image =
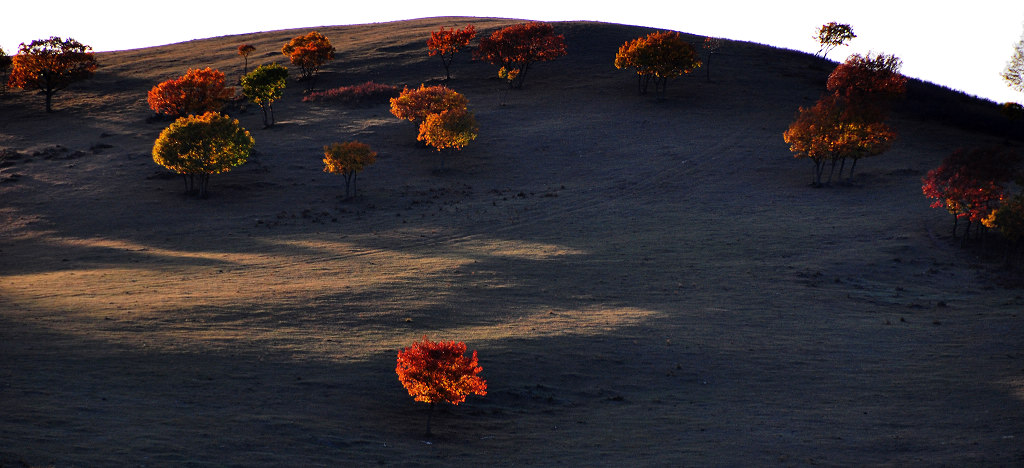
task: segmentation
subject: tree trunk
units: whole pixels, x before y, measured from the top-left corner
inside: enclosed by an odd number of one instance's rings
[[[52,97],[55,91],[50,89],[44,90],[45,98],[45,109],[47,113],[53,113],[51,102],[52,104]]]
[[[427,420],[426,427],[426,435],[430,436],[431,434],[432,436],[431,427],[431,422],[432,414],[434,409],[435,403],[431,402],[429,405]]]

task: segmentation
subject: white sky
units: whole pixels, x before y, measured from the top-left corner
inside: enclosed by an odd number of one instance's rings
[[[847,47],[836,48],[828,57],[840,61],[851,53],[886,52],[903,59],[903,73],[999,102],[1024,102],[1024,94],[1011,90],[999,76],[1024,32],[1024,0],[951,0],[947,1],[897,0],[830,1],[826,0],[653,0],[602,2],[595,0],[434,1],[312,0],[282,1],[251,0],[233,1],[166,0],[161,2],[104,0],[50,0],[42,3],[22,1],[0,7],[0,46],[9,54],[15,53],[19,43],[52,36],[72,37],[100,51],[117,50],[153,46],[209,37],[291,28],[368,23],[437,16],[506,17],[547,21],[588,20],[646,26],[755,42],[814,53],[818,47],[812,36],[820,25],[832,21],[850,24],[858,37]]]

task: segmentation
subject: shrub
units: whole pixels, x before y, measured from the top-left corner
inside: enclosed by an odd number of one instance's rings
[[[441,85],[427,87],[421,84],[420,88],[416,89],[405,88],[398,96],[390,100],[392,114],[399,118],[415,122],[422,122],[430,115],[453,109],[465,109],[468,105],[468,100],[461,94]]]
[[[208,67],[202,70],[196,69],[189,69],[186,74],[178,78],[165,81],[152,88],[148,94],[147,100],[150,107],[155,113],[176,117],[180,117],[203,114],[207,112],[219,112],[223,107],[225,102],[233,98],[235,92],[234,88],[225,86],[225,73]]]
[[[65,39],[53,36],[48,39],[35,40],[28,44],[20,43],[19,52],[11,59],[11,73],[8,81],[10,86],[22,89],[39,89],[45,97],[45,112],[52,112],[52,97],[57,91],[65,89],[71,84],[92,77],[98,65],[90,47],[70,38]]]
[[[496,31],[490,37],[481,39],[478,48],[475,52],[475,57],[500,67],[499,76],[507,80],[512,88],[521,89],[525,81],[526,74],[532,64],[536,62],[553,60],[560,56],[566,55],[566,47],[564,36],[554,34],[553,26],[546,23],[532,22],[507,27]]]
[[[473,25],[469,25],[463,29],[453,29],[445,30],[444,26],[437,31],[431,32],[431,37],[427,40],[428,52],[428,56],[439,56],[442,60],[446,73],[446,79],[450,79],[450,67],[455,55],[468,45],[475,36],[476,32]]]
[[[155,142],[152,152],[155,163],[184,176],[187,192],[195,191],[198,178],[198,195],[204,199],[207,195],[210,174],[227,173],[232,168],[245,163],[254,145],[254,141],[249,132],[239,126],[238,121],[216,112],[208,112],[200,116],[192,115],[178,119],[164,130]]]
[[[375,162],[377,154],[370,149],[369,145],[356,141],[341,143],[335,143],[324,147],[324,172],[339,174],[345,178],[345,197],[349,198],[349,186],[353,188],[353,196],[357,195],[356,177],[365,167]]]
[[[243,77],[241,81],[243,93],[249,100],[260,106],[263,111],[264,127],[274,126],[274,117],[272,105],[274,101],[280,99],[286,86],[288,73],[287,68],[276,64],[266,64],[258,67]]]
[[[656,93],[660,87],[663,93],[668,80],[689,73],[701,65],[695,50],[691,45],[683,40],[678,32],[654,32],[645,37],[628,41],[621,46],[616,55],[614,65],[619,69],[630,68],[635,69],[638,77],[638,93],[646,94],[650,82],[655,81]]]
[[[358,85],[344,86],[323,91],[309,93],[303,98],[303,102],[329,101],[352,105],[366,105],[388,103],[390,99],[401,95],[398,87],[391,85],[380,84],[369,81]]]
[[[478,375],[482,370],[478,363],[477,353],[473,350],[472,357],[464,356],[467,348],[464,342],[431,342],[424,336],[422,342],[418,342],[399,352],[397,358],[396,372],[399,380],[415,401],[428,403],[430,407],[428,414],[426,433],[430,435],[430,419],[434,406],[441,401],[456,405],[463,403],[469,394],[486,395],[487,383]]]

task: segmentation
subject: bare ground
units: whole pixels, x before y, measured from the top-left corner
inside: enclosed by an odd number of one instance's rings
[[[892,117],[901,140],[883,156],[862,161],[853,183],[810,189],[811,163],[793,160],[781,138],[797,107],[817,99],[831,66],[804,54],[729,41],[710,69],[670,83],[666,98],[636,96],[634,77],[611,66],[616,47],[648,29],[595,23],[558,23],[570,55],[532,68],[523,91],[508,91],[489,65],[461,59],[449,86],[466,95],[481,125],[480,137],[438,171],[439,155],[415,142],[415,126],[392,117],[384,105],[358,108],[300,102],[303,84],[294,82],[277,108],[278,126],[263,130],[258,108],[231,110],[255,135],[258,155],[244,167],[212,178],[210,199],[194,199],[148,155],[165,121],[153,120],[144,100],[147,89],[192,67],[214,66],[237,79],[243,63],[233,50],[244,41],[257,46],[249,65],[282,60],[280,45],[304,29],[237,36],[99,55],[103,67],[94,79],[56,95],[54,115],[43,114],[41,96],[14,91],[0,98],[0,148],[8,149],[0,182],[0,466],[34,466],[645,465],[649,466],[828,465],[1024,465],[1024,293],[1011,272],[950,238],[951,220],[920,195],[920,178],[956,147],[1016,143],[906,111]],[[317,83],[320,89],[370,80],[399,85],[441,82],[442,64],[424,53],[430,30],[472,23],[487,33],[514,20],[437,18],[377,25],[320,28],[339,49]],[[479,353],[490,394],[439,411],[432,437],[423,436],[426,406],[412,401],[394,376],[395,353],[423,336],[464,341]],[[354,138],[370,144],[381,158],[360,176],[360,198],[342,201],[343,181],[321,171],[321,146]]]

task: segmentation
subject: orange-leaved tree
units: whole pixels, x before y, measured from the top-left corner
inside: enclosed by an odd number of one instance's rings
[[[239,126],[238,121],[216,112],[208,112],[202,115],[192,115],[178,119],[164,130],[155,142],[152,153],[156,163],[183,176],[186,184],[186,191],[190,192],[196,189],[196,182],[198,182],[198,196],[206,198],[210,175],[227,172],[232,168],[245,163],[254,145],[254,141],[249,132]]]
[[[241,55],[244,59],[244,66],[243,75],[248,73],[247,66],[248,56],[255,50],[255,46],[248,44],[243,44],[238,46],[237,50],[239,55]]]
[[[454,108],[437,113],[433,113],[427,116],[420,126],[417,139],[434,148],[442,154],[441,167],[444,168],[444,149],[460,150],[477,137],[479,129],[474,115],[465,108]]]
[[[821,26],[814,37],[819,42],[820,47],[816,55],[821,55],[826,58],[828,52],[840,45],[848,45],[847,42],[857,37],[849,24],[842,24],[835,22],[830,22]]]
[[[474,54],[476,58],[500,67],[499,76],[507,80],[512,88],[521,89],[524,83],[527,71],[533,63],[552,60],[566,54],[566,47],[564,36],[555,34],[553,26],[547,23],[531,22],[507,27],[496,31],[486,38],[482,38]]]
[[[847,159],[853,160],[848,177],[852,178],[857,161],[861,158],[880,154],[888,149],[895,138],[895,134],[888,126],[881,122],[852,118],[847,108],[847,99],[833,95],[823,97],[813,107],[799,109],[797,117],[783,135],[784,141],[789,144],[795,158],[808,158],[815,164],[813,186],[822,186],[821,179],[826,163],[830,163],[830,174],[827,183],[831,182],[837,163],[841,163],[839,169],[840,178]]]
[[[487,383],[479,374],[483,369],[479,365],[475,349],[470,357],[465,356],[467,348],[464,342],[432,342],[424,336],[423,341],[415,343],[399,352],[397,356],[396,372],[399,380],[414,400],[429,403],[426,433],[430,435],[430,420],[433,409],[437,403],[446,402],[455,405],[464,402],[469,394],[486,395]]]
[[[232,99],[235,93],[234,88],[226,86],[225,73],[208,67],[204,69],[189,69],[186,74],[178,78],[165,81],[153,87],[148,93],[147,100],[150,107],[155,113],[176,117],[180,117],[220,111],[228,100]]]
[[[474,25],[469,25],[465,28],[461,29],[452,28],[447,30],[442,26],[438,31],[433,31],[427,42],[429,56],[439,56],[442,60],[446,73],[446,79],[451,79],[450,68],[456,54],[469,44],[472,39],[476,36],[476,31]]]
[[[317,74],[321,66],[328,61],[334,58],[335,49],[327,37],[315,30],[305,35],[295,37],[282,47],[282,53],[289,58],[292,64],[301,68],[301,80],[309,79],[309,90],[313,89]]]
[[[339,174],[345,178],[345,197],[349,199],[349,187],[352,186],[352,195],[356,196],[356,176],[367,166],[375,162],[377,153],[371,150],[370,145],[356,141],[336,143],[324,147],[324,172]]]
[[[701,65],[696,51],[688,42],[684,41],[678,32],[653,32],[645,37],[628,41],[621,46],[616,55],[614,65],[619,69],[633,68],[636,72],[638,77],[638,93],[646,94],[650,82],[655,81],[655,92],[660,89],[663,93],[668,80],[691,72]]]
[[[45,112],[52,112],[52,96],[58,91],[66,88],[73,83],[92,77],[98,65],[91,48],[71,38],[65,39],[53,36],[48,39],[35,40],[28,44],[20,44],[18,53],[12,58],[12,68],[8,82],[11,87],[23,89],[39,89],[45,97]]]
[[[465,109],[469,103],[465,96],[443,85],[427,86],[422,84],[418,89],[405,88],[398,96],[390,99],[390,110],[392,114],[401,119],[422,123],[429,115],[453,109]]]

